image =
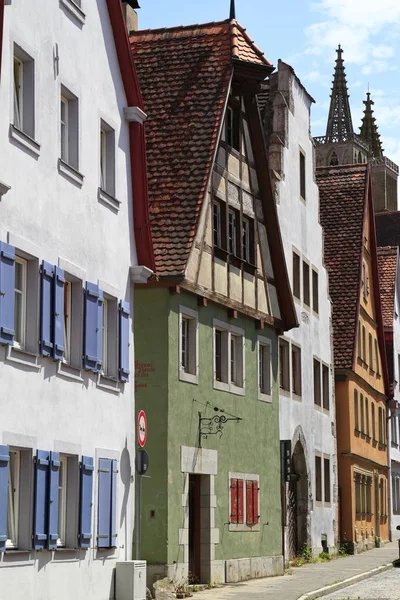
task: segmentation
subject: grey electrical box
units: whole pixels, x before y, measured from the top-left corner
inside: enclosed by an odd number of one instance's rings
[[[116,600],[146,600],[146,561],[137,560],[139,561],[134,561],[116,562]]]

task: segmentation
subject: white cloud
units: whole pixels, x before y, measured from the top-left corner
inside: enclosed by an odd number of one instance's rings
[[[329,87],[330,85],[331,77],[326,74],[324,74],[317,70],[313,70],[306,74],[303,78],[304,80],[309,82],[318,84],[325,87]]]
[[[313,24],[306,29],[306,35],[309,41],[306,54],[325,55],[328,49],[332,53],[339,43],[344,47],[346,54],[346,61],[366,66],[363,71],[365,75],[373,70],[381,72],[389,69],[388,62],[395,54],[393,47],[382,43],[383,36],[386,41],[398,35],[398,26],[400,22],[400,2],[396,0],[345,0],[320,0],[314,4],[315,10],[322,15],[321,21]]]

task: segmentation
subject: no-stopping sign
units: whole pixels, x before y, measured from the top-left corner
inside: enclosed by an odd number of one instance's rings
[[[137,433],[139,446],[142,448],[144,447],[146,442],[147,436],[147,420],[145,412],[141,410],[138,415],[137,428]]]

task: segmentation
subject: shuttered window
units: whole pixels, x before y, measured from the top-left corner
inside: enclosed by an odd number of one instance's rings
[[[53,292],[54,266],[43,260],[41,271],[41,329],[40,351],[43,356],[53,356],[53,335],[52,318]]]
[[[34,510],[34,525],[33,550],[41,550],[47,547],[48,530],[47,515],[47,499],[48,489],[49,471],[50,453],[47,451],[37,450],[36,454],[35,473],[35,487]]]
[[[103,326],[103,293],[99,286],[87,281],[85,293],[85,323],[84,346],[84,368],[92,371],[98,373],[102,371],[102,364],[103,344],[102,340]]]
[[[232,529],[241,531],[258,524],[260,520],[259,513],[259,481],[254,479],[247,479],[248,475],[242,474],[232,474],[237,476],[230,479],[230,525],[241,525],[244,527]]]
[[[80,484],[80,513],[79,536],[79,544],[81,548],[89,548],[92,537],[92,504],[93,484],[94,462],[92,457],[83,456],[81,461]]]
[[[15,336],[14,324],[15,280],[15,248],[4,242],[0,242],[0,344],[13,345]]]
[[[259,485],[257,481],[246,480],[246,521],[247,525],[254,525],[259,523]]]
[[[112,459],[104,458],[99,458],[98,481],[98,519],[97,546],[100,548],[106,548],[115,547],[117,543],[117,508],[116,504],[117,496],[117,461]]]
[[[130,306],[128,302],[121,300],[120,305],[119,346],[119,377],[121,381],[128,382],[130,373]]]

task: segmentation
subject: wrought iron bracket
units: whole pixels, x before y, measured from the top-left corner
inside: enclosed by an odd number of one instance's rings
[[[201,412],[198,413],[199,419],[199,424],[198,429],[199,433],[198,446],[200,449],[201,445],[202,439],[207,439],[211,435],[218,435],[221,437],[223,433],[223,428],[225,424],[229,421],[234,421],[238,422],[242,420],[242,418],[231,416],[227,417],[224,413],[224,409],[219,409],[215,407],[213,411],[220,413],[215,415],[211,417],[203,417]]]

